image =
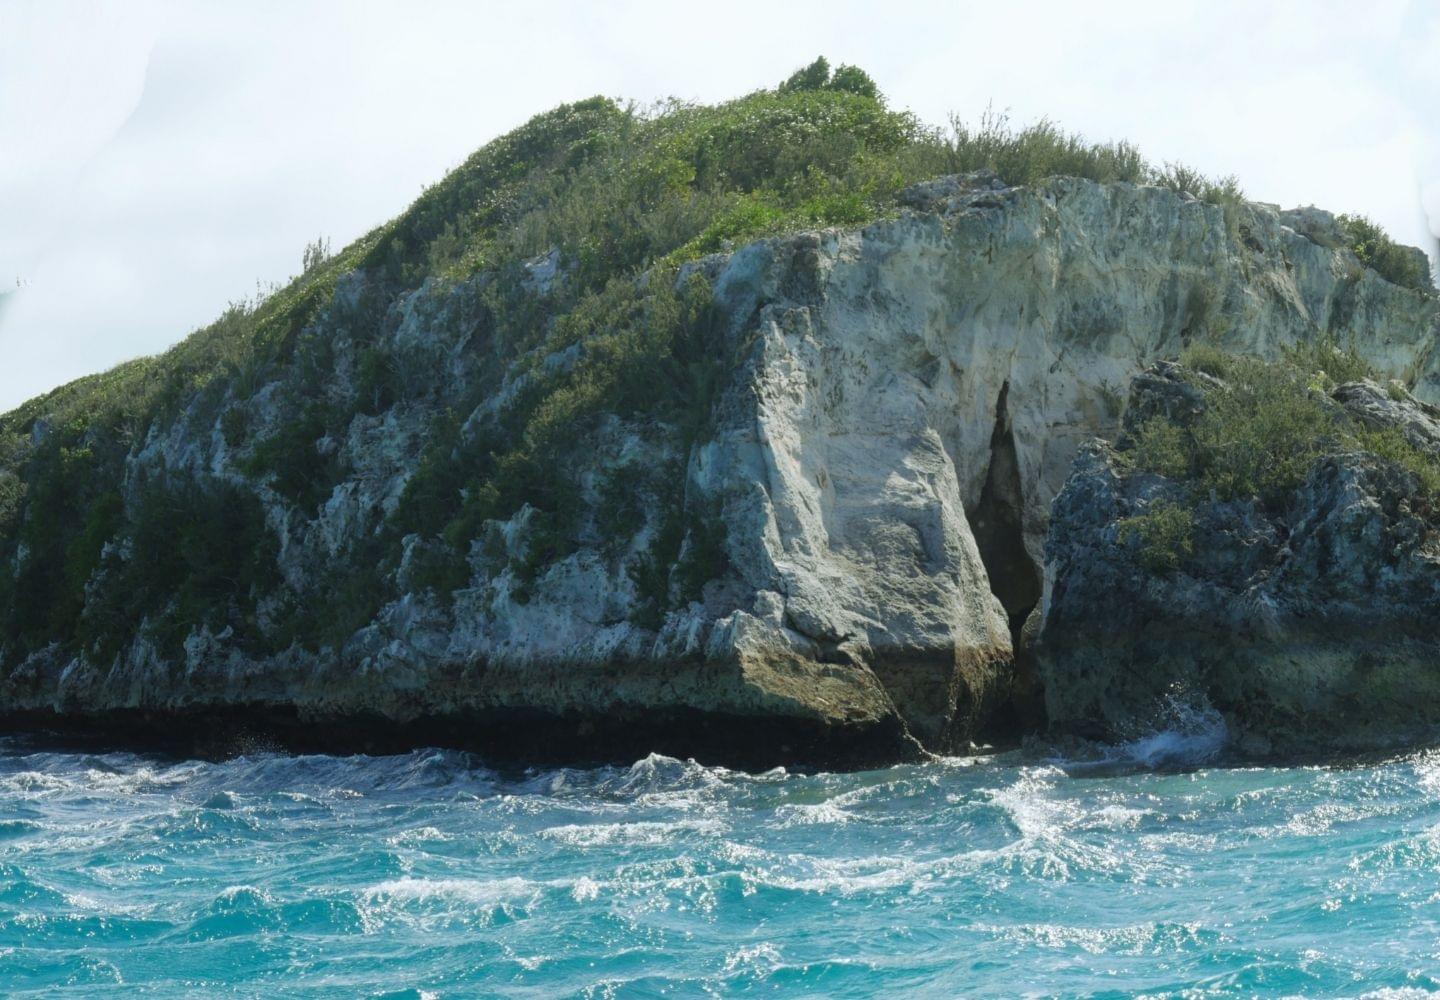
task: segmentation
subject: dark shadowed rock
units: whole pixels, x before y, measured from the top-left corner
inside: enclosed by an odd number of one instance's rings
[[[1153,418],[1159,417],[1183,427],[1189,426],[1205,411],[1206,405],[1201,385],[1216,382],[1212,377],[1200,372],[1185,373],[1176,362],[1162,361],[1132,378],[1129,397],[1122,420],[1122,433],[1125,438],[1133,436],[1141,426]],[[1192,381],[1185,380],[1183,374],[1188,374]]]
[[[1399,383],[1393,382],[1385,389],[1370,379],[1342,384],[1333,391],[1332,396],[1351,417],[1373,429],[1388,427],[1399,427],[1412,445],[1430,453],[1440,455],[1440,408],[1419,401],[1410,396]]]
[[[1241,749],[1282,752],[1347,751],[1427,740],[1440,724],[1440,536],[1434,501],[1411,470],[1366,452],[1342,449],[1320,457],[1282,505],[1209,499],[1195,485],[1132,470],[1125,451],[1097,441],[1084,449],[1054,505],[1046,551],[1047,586],[1035,655],[1052,727],[1088,736],[1126,739],[1153,727],[1176,700],[1212,706],[1222,712]],[[1435,448],[1434,411],[1405,394],[1362,381],[1338,386],[1332,398],[1366,428],[1399,427],[1417,447]],[[1174,566],[1158,567],[1126,524],[1167,503],[1192,517],[1191,550],[1177,553]],[[1131,399],[1149,413],[1184,421],[1193,414],[1190,396],[1175,386],[1183,372],[1164,365],[1137,377]]]

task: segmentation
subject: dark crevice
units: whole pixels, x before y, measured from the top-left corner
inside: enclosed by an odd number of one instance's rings
[[[1024,501],[1020,470],[1008,408],[1009,381],[1002,385],[996,405],[996,416],[990,444],[990,460],[979,501],[967,515],[993,592],[1000,601],[1007,616],[1016,657],[1015,693],[1011,703],[991,727],[1003,736],[1008,728],[1012,736],[1044,726],[1038,681],[1028,662],[1021,636],[1027,619],[1040,601],[1043,583],[1041,573],[1025,546],[1023,522]]]
[[[991,458],[979,501],[969,516],[981,558],[986,569],[992,591],[998,597],[1010,620],[1012,635],[1017,637],[1029,613],[1038,603],[1041,593],[1041,577],[1024,544],[1023,525],[1023,497],[1019,466],[1007,405],[1009,385],[1007,381],[1000,389],[990,447]]]

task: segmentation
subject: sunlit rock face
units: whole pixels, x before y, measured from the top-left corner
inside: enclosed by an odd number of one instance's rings
[[[232,709],[296,731],[370,719],[499,751],[538,743],[560,755],[625,756],[636,746],[756,763],[881,761],[1015,733],[1013,639],[1041,597],[1049,513],[1084,440],[1115,436],[1131,376],[1196,341],[1268,357],[1297,341],[1329,336],[1353,345],[1383,373],[1408,379],[1421,399],[1440,397],[1434,350],[1436,299],[1383,281],[1340,245],[1325,212],[1281,213],[1260,205],[1231,212],[1161,188],[1057,179],[1035,188],[1008,188],[986,175],[933,180],[908,192],[900,216],[866,226],[772,238],[685,267],[709,280],[719,312],[713,352],[725,361],[714,404],[698,431],[610,415],[576,441],[583,526],[570,552],[544,559],[530,508],[475,528],[459,585],[443,598],[426,581],[427,539],[386,534],[442,410],[473,406],[463,433],[480,434],[536,374],[574,364],[573,349],[497,371],[479,343],[473,302],[487,275],[459,283],[430,283],[378,309],[378,340],[434,391],[394,401],[375,397],[313,443],[314,462],[345,471],[312,508],[282,496],[256,467],[254,444],[298,420],[278,386],[234,380],[137,444],[127,461],[127,491],[158,469],[231,484],[258,497],[276,546],[276,583],[257,603],[257,631],[278,637],[288,600],[335,566],[370,559],[393,591],[371,618],[323,641],[240,642],[224,630],[193,629],[175,655],[140,635],[107,659],[57,643],[10,666],[0,697],[9,711],[166,716]],[[365,364],[356,330],[369,284],[356,272],[301,338],[326,348],[317,396],[355,400]],[[647,499],[638,521],[607,521],[603,494],[619,470],[662,471],[699,517],[677,528]],[[529,294],[543,298],[566,274],[554,253],[533,261]],[[653,566],[659,538],[679,531],[669,564]],[[247,434],[226,434],[242,412]]]

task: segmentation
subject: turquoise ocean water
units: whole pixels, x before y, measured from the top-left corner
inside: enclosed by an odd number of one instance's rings
[[[1180,995],[1417,996],[1440,990],[1440,752],[1339,767],[1229,768],[1203,763],[1214,749],[1205,736],[1159,735],[1094,762],[1068,762],[1033,752],[847,774],[743,774],[654,756],[627,767],[499,773],[466,754],[429,750],[391,757],[248,755],[218,763],[41,751],[0,743],[0,994],[10,997],[419,997]]]

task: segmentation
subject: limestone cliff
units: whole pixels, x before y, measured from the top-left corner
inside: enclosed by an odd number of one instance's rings
[[[621,306],[505,353],[499,346],[514,315],[554,330],[545,313],[579,266],[557,250],[508,273],[504,311],[495,306],[495,271],[394,292],[372,266],[353,269],[285,344],[285,361],[175,387],[164,416],[132,430],[104,516],[79,511],[94,547],[73,631],[0,637],[0,709],[13,720],[207,727],[229,719],[303,743],[329,733],[360,746],[384,733],[524,755],[608,756],[648,749],[757,763],[873,760],[961,748],[992,733],[1012,697],[1012,636],[1039,600],[1049,511],[1084,440],[1116,435],[1131,376],[1192,343],[1267,357],[1294,343],[1334,337],[1426,400],[1440,397],[1434,294],[1391,284],[1359,264],[1324,213],[1224,208],[1161,187],[1060,178],[1015,188],[982,173],[912,186],[891,218],[764,239],[608,290]],[[658,317],[657,294],[693,345],[689,367],[596,368],[615,351],[615,315]],[[12,455],[58,449],[61,431],[43,404],[10,421]],[[535,413],[522,433],[507,423],[527,399],[564,382],[545,406],[590,407],[558,432]],[[175,589],[148,581],[145,564],[174,560]],[[22,579],[31,553],[22,538],[8,549],[12,579]],[[678,404],[661,412],[643,404],[675,384]],[[86,446],[84,430],[62,440],[76,462]],[[515,484],[516,507],[486,498]]]

